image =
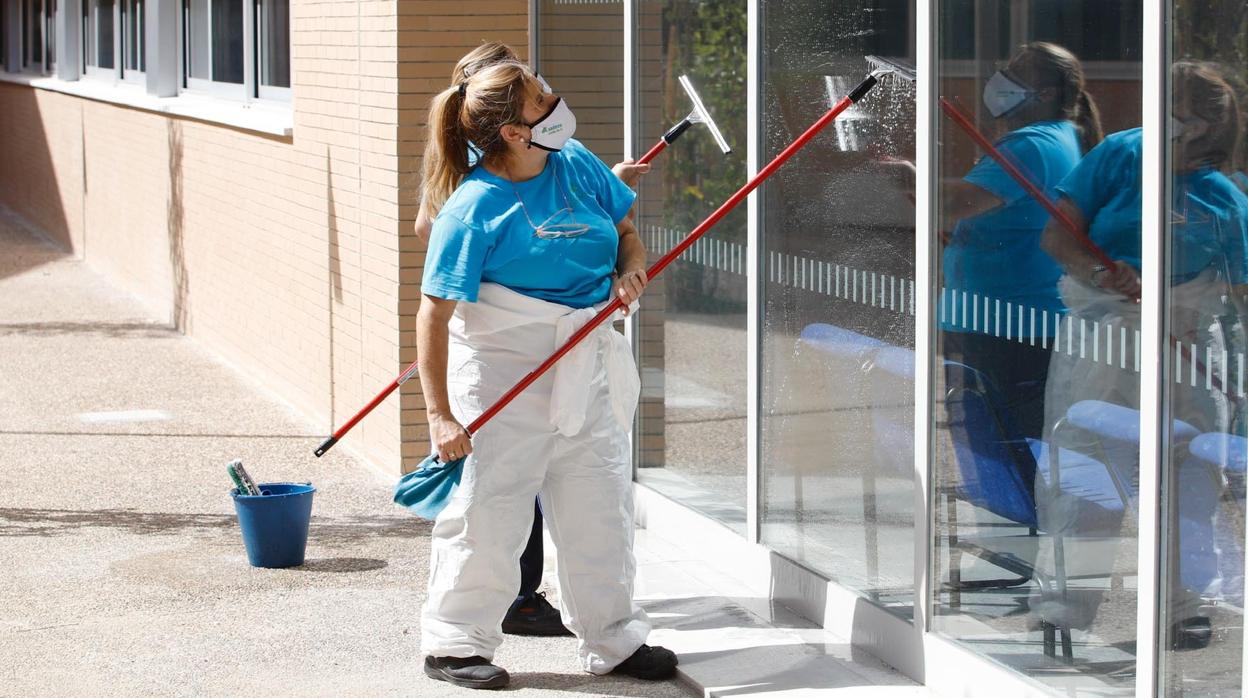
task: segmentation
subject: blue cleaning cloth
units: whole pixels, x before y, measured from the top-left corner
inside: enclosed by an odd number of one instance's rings
[[[441,462],[434,453],[423,460],[416,470],[405,475],[397,483],[393,499],[395,503],[407,508],[417,516],[432,521],[448,504],[462,477],[464,458],[445,463]]]

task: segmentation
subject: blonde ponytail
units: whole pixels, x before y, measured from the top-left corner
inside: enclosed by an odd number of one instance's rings
[[[469,170],[467,150],[469,146],[460,123],[465,99],[458,86],[453,86],[434,97],[429,113],[428,133],[423,160],[422,198],[431,219],[435,216]]]
[[[506,148],[499,130],[506,125],[520,122],[525,100],[531,91],[540,89],[532,72],[520,62],[506,61],[482,69],[437,95],[431,105],[423,164],[422,196],[428,215],[435,216],[470,170],[467,151],[471,145],[480,153],[481,161],[491,161],[505,156]]]

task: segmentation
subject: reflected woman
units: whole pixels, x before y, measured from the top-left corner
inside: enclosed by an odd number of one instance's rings
[[[1187,350],[1166,362],[1182,381],[1169,383],[1175,452],[1171,455],[1182,517],[1179,561],[1181,584],[1172,603],[1176,620],[1174,646],[1198,646],[1209,641],[1209,622],[1195,606],[1218,591],[1217,553],[1212,546],[1212,524],[1221,488],[1221,473],[1205,472],[1186,457],[1186,441],[1199,432],[1228,431],[1234,418],[1232,401],[1221,387],[1228,333],[1225,318],[1240,314],[1246,286],[1245,241],[1248,236],[1248,200],[1223,172],[1236,151],[1241,119],[1234,91],[1216,69],[1208,64],[1181,62],[1173,65],[1173,116],[1170,129],[1173,170],[1169,249],[1167,253],[1167,298],[1171,353],[1177,341]],[[1046,227],[1042,244],[1065,271],[1059,287],[1070,313],[1062,324],[1050,367],[1045,407],[1052,443],[1094,457],[1117,482],[1128,511],[1138,496],[1138,419],[1140,380],[1133,359],[1140,318],[1142,175],[1142,130],[1138,128],[1113,134],[1089,154],[1059,187],[1059,206],[1082,233],[1114,261],[1106,266],[1057,220]],[[1116,563],[1080,540],[1095,536],[1121,536],[1122,507],[1116,521],[1093,521],[1066,485],[1050,482],[1053,491],[1039,501],[1043,529],[1066,539],[1062,564],[1117,574],[1132,574],[1133,564],[1124,558]],[[1080,602],[1051,600],[1039,611],[1051,621],[1068,628],[1090,623],[1101,600],[1093,593]],[[1081,422],[1069,408],[1081,402],[1099,417],[1094,429]],[[1114,422],[1112,405],[1128,408],[1125,419]],[[1071,470],[1064,455],[1059,474]]]
[[[1048,347],[1063,306],[1056,288],[1062,270],[1040,247],[1040,238],[1049,214],[992,156],[984,156],[960,181],[941,187],[942,231],[951,231],[944,236],[941,326],[944,357],[977,370],[1001,396],[1008,413],[999,416],[1016,437],[1041,438],[1044,417],[1043,402],[1049,359]],[[1037,42],[1022,45],[1005,67],[989,79],[982,94],[985,107],[1008,130],[995,147],[1048,195],[1102,137],[1098,109],[1086,89],[1082,64],[1069,50],[1051,43]],[[1034,466],[1019,474],[1028,492],[1033,488]],[[949,381],[959,380],[966,373],[949,373]],[[986,386],[948,386],[982,389]]]

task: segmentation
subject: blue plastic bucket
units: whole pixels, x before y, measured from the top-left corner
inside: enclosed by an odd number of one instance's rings
[[[298,566],[304,563],[309,526],[315,488],[309,483],[265,483],[259,485],[262,496],[239,495],[237,488],[230,491],[234,503],[249,561],[252,566],[266,568],[282,568]]]

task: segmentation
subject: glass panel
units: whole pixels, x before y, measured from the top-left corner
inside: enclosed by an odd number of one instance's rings
[[[139,72],[145,70],[145,28],[144,5],[143,0],[122,0],[123,18],[125,28],[123,56],[124,60],[123,69],[128,72]]]
[[[847,111],[763,185],[761,427],[763,502],[762,536],[767,545],[908,618],[913,610],[914,480],[914,198],[912,169],[900,162],[914,160],[914,85],[906,79],[889,78]],[[763,153],[770,160],[869,73],[868,53],[912,63],[914,3],[909,0],[873,0],[830,4],[823,0],[763,4]]]
[[[210,0],[185,0],[185,34],[187,74],[190,78],[207,80],[211,78],[209,58],[210,37],[211,35],[208,23]]]
[[[81,4],[82,13],[81,32],[83,45],[82,50],[82,58],[84,66],[95,66],[95,39],[92,33],[90,15],[92,5],[89,0],[84,0]]]
[[[257,0],[258,35],[260,43],[260,85],[290,88],[290,49],[289,0]]]
[[[1167,348],[1163,365],[1164,404],[1173,420],[1163,458],[1163,536],[1162,685],[1171,696],[1240,696],[1242,683],[1244,614],[1245,466],[1248,456],[1245,423],[1245,311],[1248,307],[1248,272],[1245,259],[1248,224],[1242,109],[1248,65],[1248,15],[1243,4],[1174,1],[1169,104],[1168,186],[1171,191],[1164,272]]]
[[[747,344],[746,337],[746,205],[742,205],[701,238],[648,289],[639,318],[640,359],[643,381],[639,426],[638,481],[741,532],[745,533]],[[706,126],[695,124],[652,161],[653,169],[641,182],[638,225],[653,260],[667,252],[746,181],[746,2],[739,0],[711,3],[688,0],[666,1],[642,0],[636,8],[636,149],[639,157],[692,111],[692,101],[678,81],[685,74],[733,150],[725,156]]]
[[[47,0],[47,12],[45,16],[46,56],[45,63],[49,70],[53,69],[56,62],[56,46],[55,39],[56,35],[55,31],[57,4],[56,0]]]
[[[211,35],[212,81],[241,84],[243,79],[243,0],[212,0],[212,30]]]
[[[1141,206],[1139,152],[1141,0],[939,1],[935,222],[938,269],[931,288],[937,333],[933,380],[933,628],[986,656],[1073,695],[1132,694],[1135,677],[1139,399],[1139,305],[1112,288],[1111,273],[1097,268],[1105,254],[1139,270]]]
[[[25,65],[37,68],[41,66],[43,58],[42,37],[42,0],[27,0],[25,4],[25,22],[24,26],[27,38],[25,57]]]
[[[100,68],[107,69],[114,68],[114,0],[93,0],[94,8],[93,13],[95,24],[94,28],[96,40],[95,65]]]

